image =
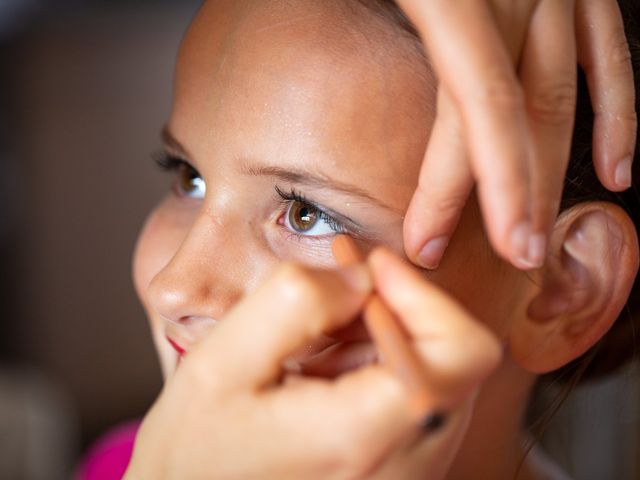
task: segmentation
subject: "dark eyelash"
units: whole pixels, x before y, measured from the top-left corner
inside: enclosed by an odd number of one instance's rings
[[[307,199],[303,194],[296,191],[292,188],[288,192],[284,191],[279,187],[275,185],[275,191],[281,198],[284,203],[288,204],[289,202],[296,201],[305,205],[306,206],[311,208],[317,212],[320,218],[328,224],[331,229],[338,233],[344,233],[350,231],[347,227],[337,220],[331,215],[326,212],[317,204]]]
[[[338,233],[352,233],[350,228],[349,228],[339,221],[313,201],[309,200],[302,194],[291,188],[289,192],[284,191],[279,187],[275,185],[275,190],[285,204],[287,204],[293,201],[299,202],[311,208],[317,212],[320,218],[328,224],[331,229]],[[184,168],[191,172],[196,176],[200,176],[199,172],[186,160],[164,151],[158,151],[151,154],[152,159],[161,170],[169,172],[174,172]]]
[[[169,172],[179,171],[183,167],[195,175],[200,176],[199,172],[187,161],[179,157],[175,156],[163,151],[159,151],[151,154],[152,159],[161,170]]]

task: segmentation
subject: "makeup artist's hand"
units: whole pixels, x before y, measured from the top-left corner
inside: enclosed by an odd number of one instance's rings
[[[440,290],[424,280],[416,270],[385,250],[376,250],[369,260],[369,269],[359,264],[335,270],[316,270],[287,265],[277,271],[259,290],[243,300],[186,356],[143,423],[136,444],[126,480],[206,478],[225,479],[323,479],[439,479],[444,476],[466,430],[478,388],[499,361],[501,349],[490,333]],[[410,416],[404,387],[384,365],[370,364],[328,379],[285,373],[281,362],[322,335],[348,324],[361,310],[373,285],[408,331],[433,380],[434,399],[449,412],[446,424],[437,432],[424,435]]]
[[[501,256],[523,269],[540,266],[545,257],[546,241],[558,210],[570,149],[575,112],[577,61],[585,70],[595,114],[593,146],[593,162],[599,178],[607,189],[620,192],[631,184],[631,163],[636,137],[635,95],[629,51],[618,3],[613,0],[397,0],[421,35],[439,80],[437,115],[415,193],[404,222],[405,250],[414,263],[433,269],[439,264],[475,182],[491,243]]]

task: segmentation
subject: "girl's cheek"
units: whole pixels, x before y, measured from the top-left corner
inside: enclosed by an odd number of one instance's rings
[[[176,353],[170,347],[165,338],[163,321],[154,311],[148,299],[148,288],[153,279],[171,260],[177,252],[185,237],[188,233],[197,214],[198,209],[185,209],[176,204],[175,198],[169,197],[155,209],[149,215],[139,235],[134,254],[132,269],[134,285],[139,298],[146,312],[164,379],[170,376],[175,369],[177,358]]]
[[[286,230],[284,226],[276,224],[266,229],[265,237],[270,250],[274,256],[280,261],[291,261],[305,265],[316,267],[330,267],[335,266],[335,260],[333,257],[331,247],[332,238],[315,239],[307,238],[290,231]]]

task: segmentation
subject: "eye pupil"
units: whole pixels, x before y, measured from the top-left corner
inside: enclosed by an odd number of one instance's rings
[[[303,232],[310,230],[314,226],[317,221],[317,213],[315,209],[309,205],[298,201],[296,201],[291,206],[289,214],[289,221],[291,225],[296,231]]]
[[[180,174],[180,189],[185,193],[192,193],[196,191],[200,186],[201,180],[199,173],[191,168],[183,168]]]

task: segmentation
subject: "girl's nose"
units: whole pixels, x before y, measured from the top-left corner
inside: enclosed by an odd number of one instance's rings
[[[242,275],[243,267],[242,252],[238,251],[238,246],[243,242],[231,241],[235,236],[222,225],[212,227],[210,219],[205,215],[201,215],[196,221],[180,247],[168,264],[153,278],[148,288],[148,300],[152,309],[166,320],[191,328],[190,325],[212,323],[221,318],[224,314],[242,295],[245,282]]]

